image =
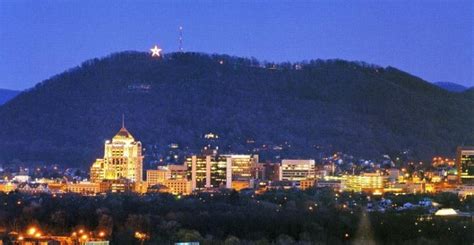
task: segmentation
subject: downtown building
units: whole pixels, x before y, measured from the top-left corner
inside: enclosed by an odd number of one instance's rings
[[[227,164],[231,166],[230,168],[231,182],[231,188],[239,191],[246,188],[253,188],[254,184],[254,181],[256,177],[256,169],[258,162],[258,155],[236,154],[230,155],[221,155],[226,158]]]
[[[315,160],[311,159],[283,159],[281,163],[280,168],[278,172],[279,176],[279,181],[286,181],[297,182],[304,181],[310,179],[315,179],[316,171]]]
[[[202,190],[214,188],[231,188],[231,165],[224,156],[214,155],[193,155],[193,156],[186,158],[186,165],[188,169],[187,179],[191,181],[191,186],[192,190]]]
[[[170,193],[175,195],[179,195],[181,194],[186,195],[192,192],[191,186],[191,182],[187,178],[187,169],[186,165],[169,165],[165,166],[159,167],[157,169],[147,170],[146,175],[147,179],[146,180],[147,185],[150,191],[154,191],[158,185],[162,187],[158,189],[159,192],[163,192]]]
[[[342,176],[342,181],[341,185],[343,190],[345,191],[362,192],[366,192],[374,194],[380,194],[384,193],[384,188],[386,187],[388,180],[388,176],[384,176],[379,173],[365,173],[358,175],[346,175]]]
[[[126,180],[132,182],[141,182],[143,178],[142,177],[143,160],[142,151],[142,145],[140,141],[136,141],[126,128],[122,126],[118,133],[113,137],[111,141],[107,140],[105,143],[104,152],[104,157],[95,161],[90,170],[90,175],[92,183],[99,183],[105,181],[115,181]]]
[[[186,165],[188,169],[187,179],[191,181],[191,186],[193,190],[201,190],[215,188],[223,188],[240,190],[245,188],[249,188],[253,187],[254,173],[258,160],[258,156],[250,155],[225,155],[210,154],[206,155],[194,155],[186,159]]]
[[[159,167],[156,169],[151,169],[146,171],[146,181],[148,185],[148,186],[152,186],[160,184],[164,184],[165,180],[169,179],[171,178],[171,174],[167,166],[164,167]]]
[[[457,148],[456,159],[456,163],[458,176],[458,180],[461,184],[468,185],[474,185],[474,148],[473,146],[469,147],[462,146]]]

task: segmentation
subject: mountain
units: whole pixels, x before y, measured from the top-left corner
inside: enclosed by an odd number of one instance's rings
[[[448,92],[398,69],[340,60],[315,60],[303,63],[262,64],[254,59],[195,53],[171,53],[160,59],[151,58],[149,54],[137,52],[122,52],[103,58],[90,60],[77,67],[42,82],[0,107],[0,156],[5,162],[13,159],[50,161],[71,166],[89,166],[95,158],[102,157],[104,140],[111,138],[120,128],[122,113],[126,115],[126,128],[145,145],[145,153],[158,149],[164,150],[169,143],[176,143],[195,152],[201,147],[203,133],[214,132],[220,136],[223,151],[244,152],[248,147],[248,139],[252,139],[257,146],[286,145],[281,157],[315,157],[319,149],[331,152],[340,151],[368,158],[410,150],[418,159],[430,159],[434,154],[453,155],[457,145],[474,143],[474,100],[470,96]]]
[[[456,92],[458,93],[463,92],[468,89],[468,88],[462,85],[456,83],[448,82],[435,82],[434,84],[439,87],[451,92]]]
[[[19,91],[4,89],[0,89],[0,105],[4,104],[5,103],[10,100],[16,96],[21,92]]]

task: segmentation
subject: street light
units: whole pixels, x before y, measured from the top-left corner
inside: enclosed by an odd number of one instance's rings
[[[89,236],[88,238],[88,235],[84,234],[79,238],[84,241],[84,242],[88,240]]]
[[[146,233],[142,233],[137,231],[135,233],[135,238],[139,240],[141,245],[143,245],[145,240],[149,239],[148,238],[147,234]]]

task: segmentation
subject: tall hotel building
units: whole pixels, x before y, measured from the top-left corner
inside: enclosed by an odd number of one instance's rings
[[[470,146],[472,147],[457,147],[456,161],[458,176],[459,181],[463,184],[472,185],[474,185],[474,147]]]
[[[134,137],[130,134],[123,124],[122,127],[116,135],[112,139],[112,141],[106,141],[105,145],[104,156],[102,159],[97,159],[92,165],[90,173],[91,181],[96,183],[106,180],[113,180],[126,179],[135,182],[142,182],[142,165],[143,161],[142,150],[142,146],[140,141],[135,141]]]

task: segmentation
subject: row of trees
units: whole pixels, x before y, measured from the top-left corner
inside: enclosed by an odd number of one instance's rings
[[[103,231],[114,244],[132,244],[138,241],[133,237],[137,231],[148,235],[150,244],[164,244],[181,241],[199,241],[205,244],[332,244],[346,244],[364,239],[363,234],[373,234],[373,241],[391,244],[398,244],[416,241],[451,244],[471,244],[473,228],[472,220],[458,219],[442,219],[418,220],[426,214],[424,210],[416,210],[404,212],[368,213],[363,210],[369,199],[364,195],[357,193],[335,193],[327,189],[303,191],[276,191],[258,195],[246,195],[233,192],[194,195],[186,197],[179,197],[163,194],[157,194],[141,196],[133,194],[110,194],[103,196],[87,197],[73,194],[57,195],[38,195],[32,196],[14,193],[0,195],[0,226],[5,227],[7,231],[24,231],[29,225],[35,225],[52,234],[70,234],[73,230],[84,229],[97,232]],[[462,200],[461,206],[472,205],[473,198]],[[365,221],[360,217],[369,217]]]

